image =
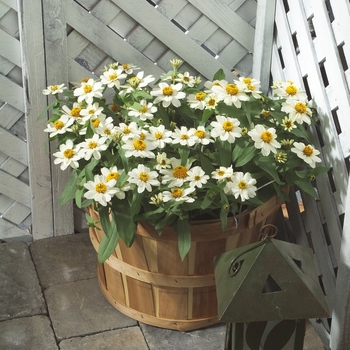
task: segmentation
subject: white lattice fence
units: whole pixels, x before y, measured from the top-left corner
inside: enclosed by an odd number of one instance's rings
[[[27,138],[24,112],[25,108],[22,73],[22,64],[18,18],[18,9],[16,1],[0,1],[0,97],[0,203],[0,239],[19,239],[27,241],[31,241],[31,204],[28,169]]]
[[[340,302],[345,309],[344,301],[337,300],[336,287],[337,272],[340,255],[342,228],[344,217],[349,173],[350,137],[350,109],[349,80],[350,44],[348,35],[350,22],[349,2],[345,0],[277,0],[275,23],[275,36],[272,57],[271,75],[273,79],[290,79],[304,86],[320,117],[314,132],[314,142],[318,149],[322,149],[324,164],[330,168],[328,174],[318,179],[316,185],[321,201],[315,201],[307,197],[291,196],[291,202],[287,205],[290,219],[287,223],[290,235],[298,244],[307,245],[313,248],[319,272],[319,279],[332,311]],[[331,338],[331,318],[321,320],[311,320],[327,349],[335,340]],[[334,327],[344,327],[340,325],[333,322]]]

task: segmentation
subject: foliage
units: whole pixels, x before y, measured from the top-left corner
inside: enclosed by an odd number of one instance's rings
[[[146,76],[133,65],[113,63],[105,69],[99,80],[84,79],[69,91],[63,84],[50,86],[42,92],[47,95],[52,94],[57,98],[49,107],[54,112],[44,132],[49,132],[50,140],[58,140],[58,149],[54,152],[55,164],[59,164],[62,170],[72,169],[71,176],[61,199],[61,205],[73,199],[80,208],[93,205],[98,212],[105,235],[99,249],[99,261],[103,262],[113,251],[120,238],[130,247],[134,239],[138,221],[146,221],[154,225],[160,234],[165,226],[172,225],[178,234],[180,256],[184,258],[190,248],[190,222],[204,216],[220,219],[224,231],[228,216],[238,214],[244,208],[256,207],[274,195],[283,196],[283,186],[296,184],[302,190],[316,197],[311,181],[326,169],[315,165],[320,162],[319,153],[309,142],[308,127],[315,121],[315,113],[309,107],[305,93],[293,82],[274,82],[272,99],[259,91],[259,80],[241,77],[231,82],[226,81],[222,70],[218,71],[213,80],[202,85],[200,79],[179,70],[181,60],[172,60],[173,70],[161,76],[156,83],[153,76]],[[95,224],[90,217],[89,225]]]

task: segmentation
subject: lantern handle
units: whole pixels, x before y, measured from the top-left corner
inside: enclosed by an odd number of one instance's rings
[[[259,233],[260,231],[260,236],[259,241],[268,238],[266,237],[273,238],[277,235],[278,231],[278,229],[275,225],[271,224],[265,224],[265,225],[261,227]],[[265,228],[273,228],[272,232],[265,234],[263,234],[263,232]]]
[[[260,238],[258,243],[247,250],[243,252],[231,260],[228,270],[228,274],[230,278],[236,275],[240,269],[242,264],[242,261],[235,262],[239,259],[238,258],[252,250],[253,250],[259,247],[267,242],[267,240],[272,238],[276,236],[278,231],[278,229],[275,225],[271,224],[267,224],[263,226],[262,226],[260,230]],[[273,227],[274,229],[271,234],[267,234],[263,235],[262,232],[266,227]]]

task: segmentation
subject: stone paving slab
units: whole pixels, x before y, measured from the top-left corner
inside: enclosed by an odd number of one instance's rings
[[[40,283],[44,289],[50,286],[73,281],[93,278],[97,276],[97,258],[96,253],[90,241],[89,235],[86,232],[81,234],[76,234],[44,239],[37,241],[30,246],[30,250],[39,276]]]
[[[181,332],[163,329],[140,323],[140,326],[150,350],[181,350],[185,349],[198,350],[221,350],[224,348],[225,334],[226,326],[223,324],[189,332]]]
[[[35,268],[30,255],[28,245],[23,242],[14,242],[12,243],[4,243],[0,244],[0,279],[1,283],[0,294],[0,320],[5,320],[18,317],[37,315],[46,313],[46,307],[39,283]]]
[[[99,288],[97,278],[67,283],[49,287],[44,292],[48,307],[49,313],[56,336],[60,340],[72,337],[82,336],[119,328],[128,327],[137,325],[136,321],[122,314],[109,304],[103,295]]]
[[[50,319],[46,316],[33,316],[31,317],[26,317],[0,322],[0,349],[7,350],[58,350],[52,328],[50,326]]]
[[[75,338],[64,340],[59,344],[60,350],[118,350],[116,349],[125,350],[149,350],[142,333],[139,327],[131,327],[122,329],[110,331],[89,336]]]

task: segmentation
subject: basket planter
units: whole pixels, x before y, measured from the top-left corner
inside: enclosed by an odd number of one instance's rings
[[[261,227],[268,223],[273,223],[278,210],[282,202],[275,197],[253,210],[240,213],[238,229],[232,217],[228,222],[226,231],[222,233],[220,221],[203,221],[195,223],[191,227],[192,246],[189,253],[182,262],[178,250],[177,234],[170,227],[164,229],[162,235],[158,235],[157,231],[148,223],[139,223],[136,238],[130,249],[121,241],[106,262],[98,265],[98,278],[100,287],[105,297],[117,310],[130,317],[141,322],[154,326],[182,331],[188,331],[205,327],[218,323],[216,291],[214,276],[214,266],[213,261],[215,256],[229,250],[255,242],[259,239]],[[104,233],[94,227],[90,227],[90,239],[97,252]],[[90,207],[88,211],[95,221],[99,220],[98,213]]]

